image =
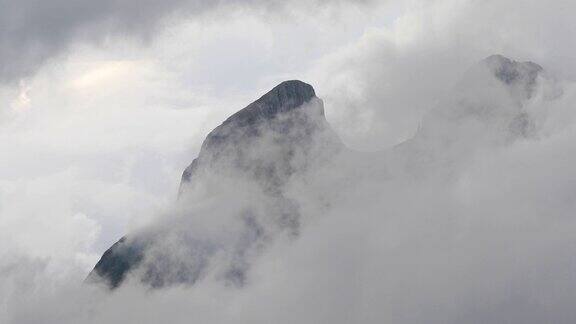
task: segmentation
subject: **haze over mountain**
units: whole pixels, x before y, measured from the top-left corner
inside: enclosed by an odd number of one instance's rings
[[[492,55],[470,68],[449,93],[435,106],[427,112],[413,138],[397,146],[393,154],[398,168],[407,168],[413,173],[421,175],[442,170],[452,172],[461,163],[468,163],[473,156],[484,149],[498,147],[518,141],[537,137],[542,126],[542,116],[546,113],[541,106],[541,101],[546,102],[558,97],[561,91],[552,78],[546,74],[542,67],[532,62],[518,62],[500,55]]]
[[[334,204],[339,194],[338,186],[356,186],[375,174],[386,174],[397,179],[451,178],[477,154],[484,150],[508,145],[513,142],[538,137],[538,121],[529,105],[534,98],[552,100],[559,94],[553,82],[539,65],[531,62],[518,62],[499,55],[493,55],[483,60],[469,70],[450,94],[426,115],[413,138],[383,153],[361,153],[346,149],[325,119],[322,100],[316,97],[313,87],[300,81],[284,81],[254,102],[230,117],[208,134],[198,155],[183,173],[176,215],[139,233],[128,234],[106,251],[90,275],[89,281],[103,280],[112,288],[118,287],[128,276],[156,288],[184,283],[192,284],[207,276],[214,276],[237,286],[244,286],[249,275],[250,265],[279,235],[297,238],[301,230],[302,204],[315,204],[328,209]],[[195,229],[193,219],[209,218],[215,213],[232,233],[204,233]],[[289,192],[294,187],[312,191],[308,201]],[[331,187],[331,191],[315,192],[318,182]],[[323,179],[327,171],[339,174],[341,178]],[[216,270],[213,265],[216,258],[219,264]]]
[[[0,324],[214,323],[219,324],[367,323],[422,324],[572,324],[576,316],[576,264],[573,260],[576,243],[576,49],[576,1],[566,0],[264,0],[0,0]]]

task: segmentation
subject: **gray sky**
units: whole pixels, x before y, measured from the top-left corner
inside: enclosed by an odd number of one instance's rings
[[[60,318],[71,323],[99,321],[85,316],[96,313],[101,320],[142,322],[170,318],[176,323],[196,318],[204,322],[288,322],[321,323],[378,322],[383,318],[395,323],[450,322],[570,322],[576,281],[572,257],[576,227],[574,197],[576,175],[571,166],[576,162],[575,115],[576,48],[574,44],[576,3],[567,0],[535,1],[412,0],[408,1],[274,1],[130,0],[80,1],[0,0],[0,303],[0,322],[31,323]],[[139,287],[130,287],[113,296],[82,292],[72,283],[81,281],[105,250],[125,233],[155,221],[169,211],[177,193],[180,174],[195,156],[205,135],[227,117],[285,79],[300,79],[312,84],[325,103],[327,119],[350,149],[379,152],[413,136],[426,112],[452,93],[453,87],[474,63],[493,53],[541,64],[563,90],[559,100],[532,103],[542,127],[538,139],[492,150],[468,162],[451,185],[431,181],[417,188],[402,182],[360,181],[356,191],[326,217],[311,218],[309,228],[296,242],[275,244],[254,267],[255,283],[244,292],[233,292],[209,281],[192,290],[181,288],[149,295]],[[52,309],[57,305],[77,302],[78,308]],[[131,306],[142,312],[125,314]]]

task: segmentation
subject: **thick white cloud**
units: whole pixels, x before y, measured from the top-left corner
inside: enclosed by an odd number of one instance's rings
[[[332,120],[346,141],[352,146],[370,150],[387,147],[398,143],[412,135],[425,111],[433,106],[469,67],[477,61],[492,54],[502,54],[521,60],[530,60],[537,62],[556,75],[573,80],[575,67],[573,61],[576,49],[568,38],[575,27],[569,13],[575,6],[568,1],[479,1],[441,0],[437,1],[408,1],[379,7],[378,14],[384,17],[392,12],[392,17],[368,27],[360,38],[319,61],[311,75],[332,110]]]
[[[2,80],[25,80],[0,92],[0,323],[182,322],[339,323],[361,322],[428,323],[544,322],[571,323],[576,280],[572,258],[574,242],[575,141],[574,49],[570,36],[576,27],[570,15],[575,6],[569,1],[440,1],[376,2],[367,7],[318,0],[312,7],[300,2],[290,5],[231,2],[198,16],[192,9],[213,7],[196,1],[149,2],[120,6],[112,1],[80,5],[73,12],[69,2],[7,2],[0,36]],[[300,78],[311,82],[325,101],[328,119],[350,146],[370,150],[391,146],[413,135],[425,112],[436,105],[473,62],[494,53],[536,62],[562,79],[563,96],[551,102],[534,101],[532,109],[540,122],[539,137],[484,151],[470,158],[451,181],[434,178],[418,183],[389,176],[380,166],[351,164],[342,172],[327,171],[313,188],[296,188],[293,195],[303,203],[306,224],[298,240],[277,240],[253,265],[248,286],[234,290],[210,279],[190,288],[179,287],[152,292],[133,284],[110,294],[80,284],[101,253],[124,233],[149,223],[166,212],[175,198],[182,169],[193,159],[205,134],[231,114],[283,79]],[[333,199],[329,212],[319,214],[305,194],[319,191]],[[217,220],[200,223],[207,230],[220,227]],[[50,13],[67,18],[53,27]],[[380,161],[382,153],[367,156],[368,161]],[[150,39],[145,47],[129,39]]]

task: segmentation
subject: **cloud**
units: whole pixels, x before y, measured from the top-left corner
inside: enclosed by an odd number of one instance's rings
[[[377,176],[372,171],[362,178],[348,159],[345,170],[339,167],[318,175],[311,185],[329,197],[331,207],[320,212],[306,203],[309,198],[303,188],[310,188],[310,183],[294,183],[289,194],[303,206],[303,230],[296,240],[279,239],[267,247],[264,253],[252,261],[249,283],[240,289],[224,285],[219,281],[208,278],[191,287],[177,287],[156,291],[149,291],[133,282],[111,294],[89,287],[79,288],[69,281],[59,282],[60,286],[55,291],[44,285],[56,282],[53,278],[36,281],[34,295],[20,287],[11,296],[9,307],[12,322],[74,323],[78,321],[93,323],[122,321],[152,323],[162,319],[177,323],[191,321],[226,323],[241,322],[269,323],[318,322],[345,323],[353,322],[378,323],[385,321],[404,323],[478,323],[507,321],[514,323],[569,323],[573,317],[574,279],[571,258],[576,223],[573,216],[574,173],[572,167],[576,154],[573,146],[575,133],[573,127],[539,139],[523,140],[508,146],[484,150],[448,181],[433,177],[423,181]],[[228,232],[221,231],[221,226],[234,227],[225,210],[236,205],[210,208],[210,203],[203,203],[211,213],[209,218],[195,218],[177,228],[191,228],[192,232],[226,239]],[[31,264],[22,262],[22,269],[36,269]],[[33,275],[21,271],[27,282]],[[219,182],[223,188],[233,188]]]
[[[277,3],[255,5],[277,13],[277,17],[239,10],[216,19],[157,28],[194,7],[195,2],[141,3],[131,2],[71,3],[7,2],[0,16],[2,55],[4,81],[29,77],[15,88],[1,88],[0,139],[0,191],[0,323],[202,322],[313,323],[476,323],[499,322],[526,323],[571,323],[574,317],[574,210],[575,117],[571,31],[574,27],[570,1],[485,2],[444,0],[380,3],[366,11],[334,6],[327,10],[307,10],[304,4],[288,20]],[[112,293],[80,284],[103,250],[128,231],[174,223],[169,217],[191,211],[170,209],[182,170],[194,157],[205,134],[228,116],[283,78],[307,76],[325,102],[328,119],[351,146],[374,150],[391,146],[415,134],[424,114],[439,105],[472,63],[495,52],[521,60],[533,60],[560,78],[561,96],[548,100],[538,96],[523,106],[538,123],[537,136],[464,152],[440,149],[437,153],[448,162],[445,172],[410,178],[390,167],[388,150],[343,157],[304,182],[294,181],[287,194],[301,206],[302,228],[297,239],[280,236],[249,262],[250,274],[244,288],[231,287],[210,276],[193,286],[151,291],[133,282]],[[179,230],[222,241],[233,238],[238,228],[233,210],[259,194],[245,190],[235,204],[223,205],[207,200],[195,206],[198,216],[184,219]],[[229,199],[243,186],[215,181],[220,196]],[[116,44],[125,35],[142,39],[156,37],[147,47]],[[458,137],[465,145],[474,136],[463,126]],[[181,245],[177,237],[162,243],[179,253]],[[73,47],[86,40],[106,46]],[[252,3],[234,3],[235,8],[248,8]],[[54,25],[54,15],[67,17]],[[72,48],[65,60],[58,57]]]
[[[206,13],[217,12],[211,19],[215,19],[227,11],[244,11],[249,10],[287,13],[301,7],[311,10],[334,4],[341,4],[347,1],[315,1],[311,2],[297,1],[287,2],[250,0],[246,1],[230,0],[221,1],[181,0],[156,1],[152,0],[138,1],[107,0],[95,2],[88,0],[73,1],[59,0],[49,2],[33,0],[16,1],[10,0],[2,0],[0,4],[3,9],[0,15],[0,82],[11,82],[32,76],[42,65],[64,54],[73,46],[79,43],[96,43],[104,46],[113,41],[125,39],[136,39],[145,43],[150,41],[160,29],[183,19],[200,18]]]
[[[102,42],[110,35],[135,33],[138,37],[145,37],[151,33],[162,18],[182,6],[186,1],[169,1],[160,3],[152,1],[101,1],[97,2],[89,1],[55,1],[48,3],[41,1],[13,1],[7,0],[2,2],[2,20],[0,39],[2,69],[0,73],[3,81],[17,79],[34,73],[39,66],[56,55],[60,55],[75,41],[94,40]]]
[[[367,150],[374,150],[392,146],[412,136],[423,114],[437,102],[473,63],[493,54],[502,54],[521,60],[530,60],[539,63],[549,71],[563,78],[574,80],[573,56],[576,50],[572,42],[564,37],[576,27],[567,13],[575,6],[568,1],[555,1],[551,4],[545,4],[538,1],[526,1],[520,5],[514,1],[485,2],[444,0],[440,1],[410,1],[385,5],[376,9],[382,16],[391,15],[391,19],[367,27],[359,39],[326,56],[312,70],[311,77],[319,87],[332,113],[329,117],[346,142],[351,146]]]

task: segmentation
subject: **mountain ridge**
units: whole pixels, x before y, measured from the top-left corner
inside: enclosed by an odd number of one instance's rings
[[[345,148],[326,120],[322,100],[317,97],[312,86],[299,80],[290,80],[281,83],[252,103],[229,117],[207,135],[197,156],[183,172],[178,200],[186,203],[188,196],[196,194],[195,186],[200,186],[208,180],[235,179],[232,184],[253,185],[259,193],[257,204],[271,205],[258,212],[256,208],[237,211],[243,225],[232,252],[233,261],[224,273],[227,281],[244,283],[247,269],[246,257],[257,252],[262,244],[279,232],[299,233],[299,205],[284,194],[284,189],[295,175],[309,175],[312,169],[325,167]],[[397,171],[401,169],[417,177],[441,170],[453,170],[455,161],[463,160],[483,145],[504,144],[514,140],[533,136],[537,130],[535,123],[526,107],[526,103],[533,97],[545,70],[535,63],[514,61],[501,55],[492,55],[482,60],[468,71],[457,85],[452,97],[447,98],[427,113],[414,137],[390,150],[385,160],[371,161]],[[213,255],[216,244],[190,239],[198,248],[191,248],[192,260],[171,260],[166,264],[166,255],[155,256],[161,261],[160,265],[151,262],[147,254],[148,246],[157,243],[138,237],[125,236],[105,252],[88,278],[103,278],[112,289],[121,284],[128,273],[138,268],[145,268],[140,280],[155,287],[178,283],[194,283],[205,270],[207,260]],[[370,155],[351,152],[352,159],[370,160]],[[166,279],[162,271],[173,265],[176,270]],[[370,176],[356,169],[350,177]],[[233,197],[244,189],[231,187]]]

